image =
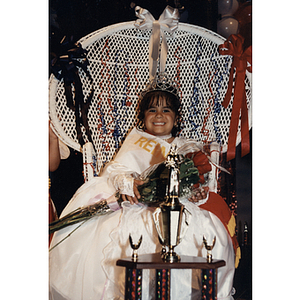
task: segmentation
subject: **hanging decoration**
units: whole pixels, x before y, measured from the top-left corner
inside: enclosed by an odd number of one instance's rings
[[[93,143],[87,119],[88,111],[94,92],[93,84],[91,76],[87,68],[89,63],[87,57],[87,50],[83,49],[80,43],[73,43],[73,38],[71,37],[68,41],[65,36],[60,43],[60,48],[59,53],[51,53],[54,57],[51,62],[51,70],[55,77],[59,80],[63,79],[64,89],[68,107],[75,112],[76,129],[78,141],[83,148],[84,143],[83,134],[81,130],[81,125],[84,126],[89,142]],[[85,102],[84,99],[83,90],[78,68],[80,68],[84,71],[92,86],[90,92]],[[74,89],[74,99],[73,96],[73,92],[72,85]]]
[[[227,160],[228,161],[235,158],[236,144],[236,140],[240,114],[241,116],[241,156],[247,155],[250,151],[249,128],[248,117],[248,113],[245,88],[245,82],[246,70],[252,73],[252,46],[249,46],[244,52],[243,48],[244,38],[240,34],[236,35],[231,35],[223,44],[219,45],[218,51],[222,55],[229,55],[233,56],[233,60],[230,72],[228,87],[225,97],[222,104],[225,108],[227,108],[231,99],[233,84],[234,70],[235,72],[235,81],[233,101],[228,141]]]
[[[151,13],[146,9],[136,6],[135,11],[138,18],[135,23],[135,26],[141,30],[152,29],[152,33],[149,42],[149,79],[150,81],[154,78],[156,74],[159,56],[160,37],[162,37],[161,49],[160,58],[160,72],[164,72],[167,58],[168,47],[164,30],[173,33],[177,29],[179,20],[179,14],[178,10],[171,7],[167,6],[159,18],[159,20],[155,20]]]

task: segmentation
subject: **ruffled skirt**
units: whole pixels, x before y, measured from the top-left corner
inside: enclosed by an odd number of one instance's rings
[[[86,222],[76,230],[60,244],[49,253],[50,279],[50,300],[81,300],[94,299],[101,300],[124,299],[125,281],[125,268],[116,266],[116,261],[120,258],[132,256],[132,250],[129,243],[129,233],[136,243],[142,234],[143,238],[138,255],[160,252],[161,247],[152,217],[153,209],[140,204],[134,205],[124,202],[121,209],[111,214],[96,217]],[[189,227],[182,241],[174,250],[180,255],[197,256],[206,257],[206,251],[203,244],[203,234],[210,242],[216,235],[216,244],[212,251],[213,258],[225,260],[227,265],[218,269],[218,299],[233,299],[231,295],[234,273],[234,252],[231,240],[223,225],[215,215],[187,201],[183,205],[191,212],[192,216]],[[200,271],[193,270],[171,270],[171,299],[199,299],[199,293]],[[154,270],[143,270],[143,299],[155,299]],[[76,224],[56,232],[51,243],[51,247],[68,235],[80,224]]]

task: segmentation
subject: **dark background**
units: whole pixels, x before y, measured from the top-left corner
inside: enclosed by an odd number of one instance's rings
[[[188,0],[172,1],[142,0],[138,1],[122,0],[49,0],[49,67],[52,57],[52,53],[57,53],[61,39],[66,36],[76,41],[88,34],[101,28],[116,23],[136,20],[134,9],[135,5],[146,8],[157,20],[167,4],[178,8],[181,15],[180,21],[204,27],[213,31],[217,32],[217,22],[221,17],[218,13],[218,0]],[[251,284],[252,264],[252,152],[241,159],[240,154],[240,146],[238,146],[235,160],[231,161],[229,167],[233,170],[233,175],[229,175],[222,179],[227,185],[227,190],[222,195],[230,207],[236,215],[237,225],[237,236],[242,252],[242,258],[236,273],[234,286],[236,290],[235,299],[244,300],[251,300],[252,292]],[[78,187],[83,184],[82,165],[82,154],[71,149],[70,158],[61,161],[59,168],[54,172],[49,174],[51,181],[50,194],[59,215]],[[252,129],[249,136],[252,137]],[[241,4],[247,1],[240,1]],[[52,68],[49,68],[49,75]],[[244,231],[246,226],[248,231]]]
[[[109,25],[121,22],[136,20],[134,8],[137,5],[148,10],[157,20],[167,5],[178,8],[181,15],[180,21],[208,28],[216,32],[217,30],[218,8],[217,1],[197,0],[158,1],[156,0],[70,0],[50,0],[50,45],[52,45],[64,35],[74,35],[75,41],[96,30]]]

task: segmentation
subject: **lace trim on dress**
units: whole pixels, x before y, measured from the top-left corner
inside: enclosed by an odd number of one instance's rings
[[[119,194],[124,194],[134,197],[133,186],[134,178],[129,174],[119,174],[114,178],[114,182],[113,182],[115,189],[121,193]]]

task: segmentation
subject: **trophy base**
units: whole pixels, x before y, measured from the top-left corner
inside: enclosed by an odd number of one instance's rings
[[[162,257],[163,261],[168,262],[179,262],[181,259],[179,255],[174,252],[168,252],[162,255]]]

